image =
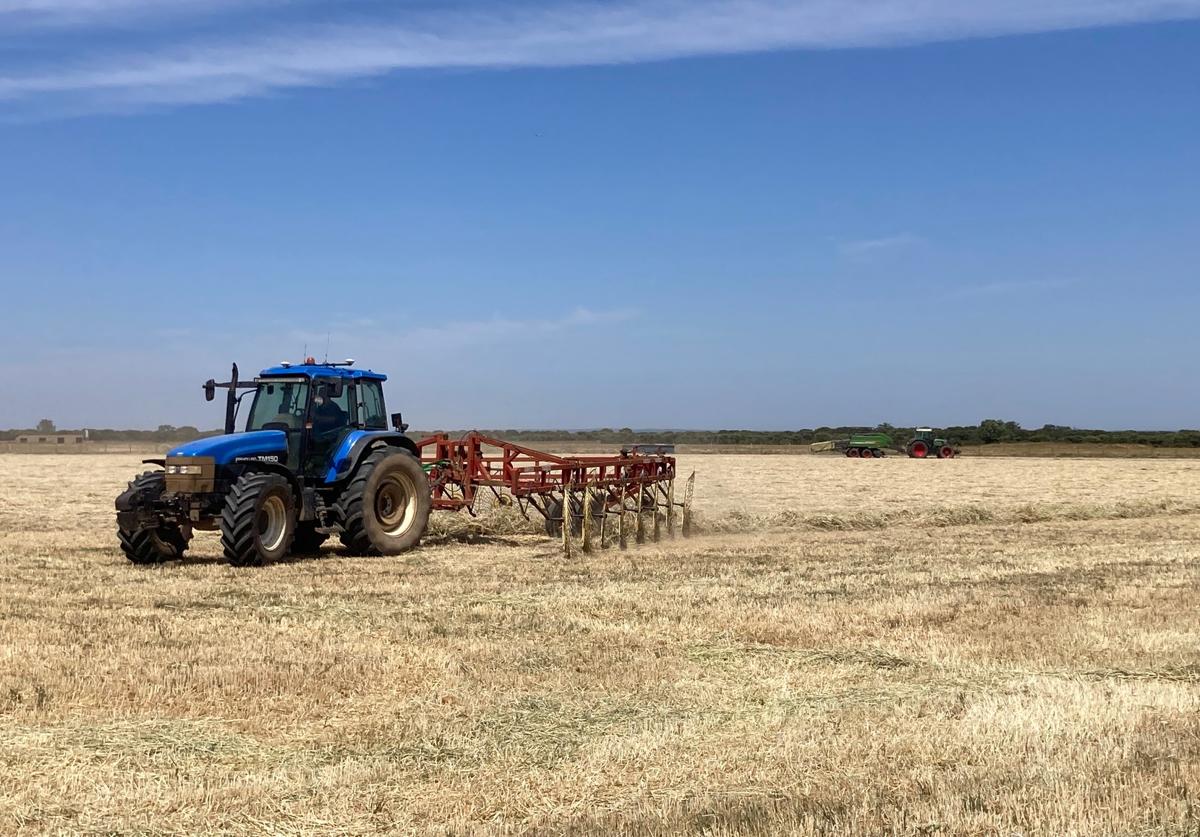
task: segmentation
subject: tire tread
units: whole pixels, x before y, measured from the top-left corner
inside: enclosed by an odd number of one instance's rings
[[[249,472],[241,476],[235,483],[226,499],[225,505],[222,511],[220,529],[223,552],[230,564],[237,567],[262,566],[265,558],[257,548],[255,532],[257,501],[261,493],[270,488],[281,485],[291,492],[290,486],[284,478],[276,474],[256,472]],[[296,528],[294,525],[287,537],[282,554],[286,555],[290,551]]]

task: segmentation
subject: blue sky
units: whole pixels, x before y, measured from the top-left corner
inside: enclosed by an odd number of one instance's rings
[[[219,411],[201,401],[199,383],[237,360],[245,371],[326,349],[389,373],[388,401],[417,427],[736,427],[772,429],[848,423],[973,423],[985,417],[1102,427],[1171,428],[1200,426],[1200,391],[1194,380],[1200,290],[1200,1],[949,0],[620,0],[616,2],[332,2],[317,0],[0,0],[0,274],[6,319],[0,347],[22,380],[0,406],[0,426],[26,426],[47,415],[63,426],[219,425]]]

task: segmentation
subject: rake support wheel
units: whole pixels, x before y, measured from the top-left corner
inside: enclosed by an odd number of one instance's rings
[[[562,534],[563,512],[561,500],[555,499],[547,504],[546,510],[547,514],[544,524],[544,529],[547,535],[552,538],[560,538]],[[583,521],[582,506],[573,509],[571,516],[571,532],[573,536],[581,536],[583,529]],[[593,528],[598,528],[600,519],[605,513],[605,502],[597,497],[592,499],[592,518]]]

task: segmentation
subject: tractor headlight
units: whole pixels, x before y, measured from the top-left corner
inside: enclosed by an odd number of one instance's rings
[[[175,459],[166,463],[165,468],[167,490],[171,492],[194,493],[212,492],[215,473],[215,460],[210,457],[189,457]]]

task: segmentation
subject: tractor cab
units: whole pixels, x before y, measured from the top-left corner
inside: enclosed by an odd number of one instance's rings
[[[284,363],[264,370],[251,382],[239,381],[235,364],[230,382],[207,381],[204,386],[206,400],[214,400],[217,389],[227,389],[225,436],[186,445],[180,454],[205,456],[217,453],[214,448],[235,448],[238,462],[253,461],[278,464],[309,487],[344,479],[354,444],[390,433],[382,386],[386,375],[352,368],[354,360],[317,363],[311,356],[301,364]],[[236,432],[243,399],[251,397],[243,433]],[[398,413],[390,417],[396,434],[402,434],[407,427]]]
[[[284,431],[287,441],[287,468],[311,481],[321,482],[328,475],[336,473],[336,459],[348,440],[359,431],[366,433],[389,430],[382,387],[386,376],[368,371],[350,369],[352,361],[318,365],[310,358],[301,366],[285,364],[263,371],[255,381],[255,390],[245,428],[247,432],[267,430]]]

